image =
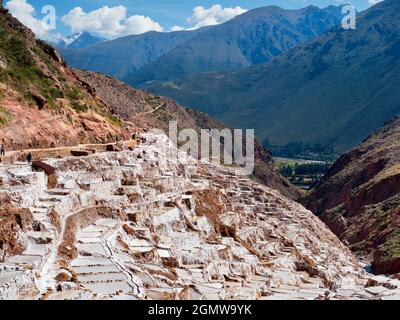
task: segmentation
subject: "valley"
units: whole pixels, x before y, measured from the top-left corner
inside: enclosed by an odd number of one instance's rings
[[[398,245],[398,194],[399,190],[398,179],[399,170],[398,163],[398,154],[399,120],[397,119],[370,135],[362,144],[339,158],[328,171],[326,175],[316,186],[312,192],[299,201],[310,209],[329,225],[332,230],[356,252],[361,256],[368,257],[372,264],[372,271],[379,273],[398,273],[397,265],[399,256]]]
[[[56,41],[40,40],[36,26],[24,26],[0,0],[0,300],[263,300],[400,300],[400,122],[399,116],[400,68],[400,1],[384,0],[357,14],[357,28],[351,31],[341,27],[342,6],[315,7],[287,10],[274,5],[246,10],[222,22],[168,31],[139,33],[120,31],[123,37],[105,38],[82,27],[71,28],[73,35]],[[94,19],[104,10],[111,14],[116,8],[107,6],[87,14],[76,8],[87,19]],[[138,15],[118,20],[119,28],[133,28]],[[255,129],[255,135],[231,137],[234,128]],[[251,161],[250,171],[245,174],[248,162],[228,162],[231,157]],[[119,13],[126,15],[126,7],[118,6]],[[167,136],[172,124],[177,134]],[[213,133],[204,136],[202,128]]]
[[[399,114],[399,107],[397,93],[400,86],[399,81],[399,2],[395,0],[386,0],[362,12],[357,19],[357,30],[345,30],[339,25],[328,30],[324,33],[281,54],[267,62],[232,71],[220,70],[213,72],[191,74],[166,80],[154,78],[138,83],[133,80],[128,82],[154,93],[170,97],[185,106],[203,111],[232,127],[245,128],[255,128],[258,138],[263,144],[283,147],[290,143],[299,142],[310,145],[319,145],[333,150],[333,154],[341,154],[351,149],[363,141],[370,133],[379,128]]]
[[[275,164],[275,168],[295,186],[301,189],[305,190],[309,190],[313,188],[324,176],[327,172],[332,163],[321,161],[311,160],[274,157]]]

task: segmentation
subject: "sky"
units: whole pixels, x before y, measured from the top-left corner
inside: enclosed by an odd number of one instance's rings
[[[286,9],[293,9],[300,8],[310,5],[315,5],[322,8],[330,5],[353,4],[359,12],[380,1],[381,0],[150,0],[68,0],[5,0],[5,6],[10,9],[11,13],[34,31],[39,38],[55,42],[74,33],[86,31],[98,36],[109,39],[134,34],[138,34],[150,31],[162,31],[166,32],[187,29],[195,29],[200,27],[222,23],[251,9],[269,5],[276,5]],[[54,19],[45,19],[53,12],[47,8],[50,4],[55,10]],[[43,8],[48,10],[42,13]]]

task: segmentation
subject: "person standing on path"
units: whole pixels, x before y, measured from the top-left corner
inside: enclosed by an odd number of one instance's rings
[[[0,147],[0,157],[4,157],[5,155],[5,148],[3,142]]]

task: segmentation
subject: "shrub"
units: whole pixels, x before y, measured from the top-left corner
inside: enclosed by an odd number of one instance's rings
[[[79,113],[83,113],[87,111],[88,109],[88,107],[86,105],[76,101],[72,101],[74,102],[71,102],[71,107],[76,111]]]
[[[3,107],[0,106],[0,126],[7,126],[9,122],[10,118],[10,114],[9,114],[8,110]]]

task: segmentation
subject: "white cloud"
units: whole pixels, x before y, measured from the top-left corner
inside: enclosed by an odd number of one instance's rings
[[[198,6],[193,9],[193,15],[187,19],[188,27],[184,27],[176,25],[171,28],[170,31],[192,30],[207,26],[220,24],[232,19],[238,15],[245,13],[247,10],[240,7],[230,7],[224,8],[220,5],[216,4],[207,9],[202,6]]]
[[[176,25],[170,28],[172,29],[169,30],[174,31],[180,31],[184,30],[184,28],[180,26]]]
[[[192,28],[198,28],[206,26],[215,25],[223,23],[241,14],[245,13],[247,10],[240,7],[222,8],[222,6],[218,4],[211,6],[208,10],[202,6],[195,7],[193,10],[193,14],[187,21],[194,26]]]
[[[108,38],[113,38],[128,35],[144,33],[150,31],[164,31],[160,24],[154,21],[149,17],[139,15],[135,15],[127,17],[126,11],[127,11],[126,7],[122,6],[111,7],[105,6],[98,9],[87,13],[80,7],[76,7],[62,17],[63,23],[71,28],[73,32],[80,32],[87,31]]]
[[[368,1],[370,5],[374,5],[384,0],[368,0]]]
[[[81,7],[76,7],[71,10],[65,15],[61,19],[63,23],[71,28],[73,33],[82,32],[86,31],[107,38],[114,38],[128,35],[141,34],[150,31],[164,31],[163,27],[157,22],[146,16],[140,15],[127,16],[127,8],[121,5],[113,7],[103,6],[103,7],[86,13]],[[187,27],[177,26],[172,26],[171,31],[192,30],[206,26],[219,24],[227,21],[242,13],[248,11],[240,7],[233,7],[223,8],[221,5],[217,4],[207,8],[200,6],[193,8],[193,15],[187,19]],[[57,42],[62,39],[62,35],[51,30],[46,23],[36,17],[35,8],[25,0],[9,0],[6,5],[12,14],[24,24],[33,30],[37,37],[52,42]],[[368,0],[371,1],[379,1],[377,0]]]
[[[150,31],[159,31],[159,32],[163,31],[163,29],[160,24],[154,21],[149,17],[147,17],[140,15],[133,15],[126,19],[125,24],[129,34],[139,34],[144,33]]]
[[[31,29],[35,34],[38,38],[49,41],[54,42],[58,42],[63,37],[58,33],[52,33],[48,25],[41,20],[35,17],[35,8],[25,0],[11,0],[7,2],[5,8],[9,9],[10,13],[22,23]]]

